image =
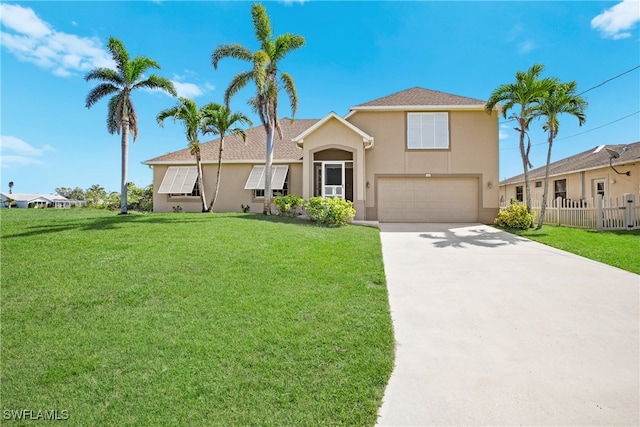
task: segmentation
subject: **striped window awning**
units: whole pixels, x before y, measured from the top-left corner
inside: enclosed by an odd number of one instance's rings
[[[264,190],[265,186],[265,166],[261,165],[255,165],[252,169],[244,188],[251,190]],[[288,165],[272,165],[271,190],[282,190],[285,182],[288,171]]]
[[[158,191],[159,194],[188,194],[192,192],[197,178],[197,168],[194,166],[184,166],[178,167],[172,166],[168,168]]]

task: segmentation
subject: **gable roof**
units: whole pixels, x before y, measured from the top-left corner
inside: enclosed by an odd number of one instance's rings
[[[239,135],[226,136],[222,162],[227,163],[264,163],[265,153],[266,132],[264,126],[260,125],[246,130],[247,139],[245,144]],[[288,118],[282,118],[280,122],[282,133],[282,140],[276,132],[274,144],[274,161],[300,162],[303,154],[291,139],[300,134],[316,123],[319,119],[297,119],[293,121]],[[195,164],[195,159],[188,148],[180,150],[142,162],[147,165],[162,164]],[[219,138],[201,144],[202,164],[218,162]]]
[[[335,113],[331,112],[322,119],[318,121],[299,135],[293,138],[292,140],[298,147],[302,147],[303,141],[305,137],[312,133],[323,125],[330,120],[333,119],[337,120],[337,121],[362,137],[364,142],[368,144],[365,148],[370,148],[373,146],[374,138],[363,131],[351,123],[342,118]]]
[[[628,145],[623,144],[602,146],[596,147],[587,151],[557,161],[550,164],[550,176],[554,176],[605,167],[609,167],[610,156],[605,147],[617,152],[621,156],[617,159],[613,159],[612,164],[614,166],[635,162],[640,160],[640,142],[636,142]],[[530,170],[529,172],[529,180],[544,178],[545,174],[545,166]],[[502,185],[524,182],[524,173],[499,182]],[[626,151],[622,151],[626,146]]]
[[[418,87],[405,90],[352,107],[351,112],[362,110],[419,110],[432,109],[436,110],[449,109],[485,109],[486,101],[479,100]]]

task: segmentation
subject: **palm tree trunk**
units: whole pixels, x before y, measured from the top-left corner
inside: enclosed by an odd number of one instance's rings
[[[216,181],[215,192],[211,203],[209,206],[209,212],[213,212],[213,208],[218,196],[220,182],[221,170],[221,160],[223,152],[224,137],[222,134],[220,137],[220,141],[218,157],[218,165],[216,177]]]
[[[272,172],[273,154],[275,130],[275,124],[270,122],[269,122],[267,126],[266,160],[265,165],[265,172],[264,199],[263,214],[267,215],[271,215],[271,201],[272,197],[271,180]]]
[[[200,150],[198,147],[195,152],[196,161],[197,167],[197,182],[202,204],[202,212],[207,212],[207,207],[204,189],[203,180],[202,168]]]
[[[550,167],[550,163],[552,148],[553,139],[550,134],[548,141],[548,151],[547,155],[545,171],[544,188],[541,211],[536,230],[540,230],[544,222],[546,210],[547,201],[548,197],[548,184]]]
[[[128,117],[123,117],[122,120],[121,159],[121,210],[120,214],[128,214],[127,201],[127,195],[128,189],[127,184],[128,162],[128,147],[129,125],[129,121]]]

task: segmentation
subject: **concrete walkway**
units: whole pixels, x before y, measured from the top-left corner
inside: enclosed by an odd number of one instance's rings
[[[640,424],[640,355],[639,334],[640,276],[536,243],[483,225],[447,224],[380,224],[382,247],[397,348],[395,366],[379,412],[378,426],[636,426]]]

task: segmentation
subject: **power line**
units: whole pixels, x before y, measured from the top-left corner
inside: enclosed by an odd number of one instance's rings
[[[620,77],[633,71],[639,68],[640,68],[640,65],[637,66],[620,74],[616,76],[606,80],[601,83],[586,90],[577,95],[578,96],[579,96],[594,89],[604,85],[605,84]]]
[[[637,69],[640,68],[640,65],[639,65],[632,68],[602,82],[584,91],[577,95],[578,96],[579,96],[592,90],[602,86],[611,81],[616,79]],[[501,122],[498,123],[501,124],[508,123],[514,121],[515,121],[515,119],[511,119]]]
[[[554,142],[556,142],[564,140],[588,133],[615,123],[640,113],[640,109],[638,111],[612,121],[607,123],[585,131],[561,138],[554,139]],[[515,150],[520,148],[518,146],[513,148],[503,148],[500,150]],[[532,144],[532,146],[538,146],[547,144],[547,142],[542,142],[544,143]]]

